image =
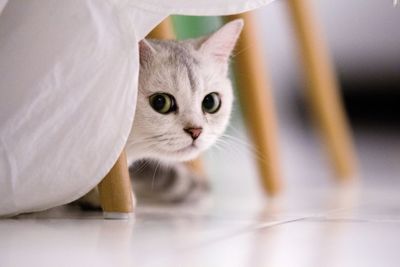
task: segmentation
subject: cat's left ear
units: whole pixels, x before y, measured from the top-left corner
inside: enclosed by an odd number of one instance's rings
[[[207,53],[214,57],[218,62],[225,63],[228,59],[231,53],[242,30],[244,23],[242,19],[237,19],[226,24],[217,31],[212,34],[201,44],[200,49],[201,52]]]
[[[149,62],[151,59],[155,54],[156,53],[155,50],[147,40],[144,39],[139,42],[139,52],[140,64],[143,65],[147,62]]]

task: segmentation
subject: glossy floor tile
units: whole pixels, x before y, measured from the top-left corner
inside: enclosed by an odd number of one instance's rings
[[[256,206],[250,196],[242,201],[234,201],[235,206],[214,205],[215,201],[225,202],[227,198],[208,200],[204,203],[181,206],[157,206],[139,205],[134,219],[126,221],[103,220],[100,213],[79,211],[71,207],[58,208],[47,212],[21,216],[0,221],[0,266],[181,266],[398,266],[400,259],[397,249],[400,245],[400,195],[394,187],[382,187],[377,190],[365,186],[341,189],[304,189],[295,193],[285,194],[281,199],[259,201]]]
[[[103,220],[100,212],[83,212],[73,207],[60,207],[44,212],[25,215],[10,219],[0,219],[0,267],[19,266],[168,266],[208,267],[221,266],[237,267],[280,266],[310,267],[331,266],[400,266],[400,260],[400,182],[398,178],[398,166],[380,162],[383,155],[377,156],[377,142],[371,150],[361,142],[361,163],[363,174],[358,181],[343,186],[329,178],[329,172],[322,162],[318,162],[319,155],[315,151],[293,163],[286,181],[286,189],[279,197],[272,199],[265,196],[260,188],[250,151],[236,153],[227,165],[224,153],[209,155],[206,161],[213,190],[207,197],[198,202],[172,206],[148,204],[139,202],[134,219],[123,221]],[[383,149],[390,161],[399,156],[396,146],[392,145],[393,150]],[[305,160],[317,163],[304,165]],[[301,154],[294,146],[291,151]]]

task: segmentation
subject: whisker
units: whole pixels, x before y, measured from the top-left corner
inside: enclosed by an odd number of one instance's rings
[[[141,160],[139,163],[139,165],[136,169],[136,165],[133,171],[133,174],[140,174],[150,163],[150,161],[148,160]]]
[[[254,45],[248,45],[250,46],[245,47],[237,52],[231,55],[231,57],[232,59],[242,53],[245,52],[250,49],[254,47]]]
[[[267,162],[270,161],[266,157],[265,155],[261,154],[261,152],[253,146],[236,137],[227,134],[223,134],[221,138],[225,137],[227,142],[229,140],[236,143],[242,146],[242,148],[246,149],[247,152],[251,152],[250,153],[254,158],[263,162]]]
[[[216,148],[218,153],[223,153],[224,157],[224,158],[229,157],[231,157],[232,160],[236,161],[239,159],[237,154],[236,151],[232,150],[235,149],[227,142],[225,140],[219,139],[215,145]],[[232,151],[230,154],[228,150]]]
[[[152,179],[151,189],[153,192],[154,186],[156,173],[160,165],[160,162],[157,162],[157,163]]]

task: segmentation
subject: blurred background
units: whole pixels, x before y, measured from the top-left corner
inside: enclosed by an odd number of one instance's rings
[[[371,0],[338,1],[320,0],[311,2],[329,48],[341,89],[341,93],[352,128],[361,169],[360,180],[364,182],[378,183],[384,177],[395,182],[400,173],[400,126],[400,41],[400,6],[395,7],[393,1]],[[259,40],[262,44],[264,54],[262,56],[268,70],[271,80],[275,103],[278,113],[280,158],[285,186],[289,188],[330,183],[334,184],[333,173],[319,135],[314,128],[309,104],[305,98],[305,82],[301,63],[299,61],[298,41],[295,35],[287,6],[286,0],[280,0],[253,12],[258,26]],[[217,177],[213,189],[225,193],[230,190],[236,194],[240,194],[246,186],[255,190],[259,189],[256,170],[252,159],[256,156],[249,140],[239,111],[241,106],[236,102],[235,113],[228,134],[238,137],[242,141],[234,142],[230,146],[211,150],[206,157],[212,177]],[[199,28],[187,32],[184,28],[188,18],[176,16],[173,19],[179,38],[194,37],[216,28],[222,23],[218,17],[196,18]],[[226,183],[225,179],[235,178],[244,179],[238,183]],[[241,168],[232,169],[237,163]],[[237,51],[243,54],[247,51]]]
[[[391,0],[310,0],[327,42],[340,86],[340,93],[351,125],[360,166],[359,179],[354,179],[356,186],[342,187],[334,176],[332,166],[314,122],[308,100],[305,94],[306,83],[302,64],[299,59],[299,48],[289,13],[287,0],[277,0],[253,12],[263,53],[258,57],[267,67],[278,117],[279,135],[278,147],[283,181],[283,192],[276,198],[270,198],[263,192],[256,165],[257,151],[253,150],[238,99],[235,104],[232,120],[226,134],[233,136],[204,154],[205,169],[212,183],[212,193],[198,202],[183,203],[179,205],[147,204],[140,201],[135,211],[135,220],[103,220],[101,212],[81,212],[67,206],[40,213],[34,213],[0,221],[0,266],[13,266],[54,266],[54,261],[63,266],[127,266],[379,266],[399,266],[400,226],[400,90],[400,3],[396,8]],[[194,17],[172,16],[178,39],[196,37],[210,32],[223,25],[220,17]],[[252,50],[251,46],[235,53],[245,54]]]

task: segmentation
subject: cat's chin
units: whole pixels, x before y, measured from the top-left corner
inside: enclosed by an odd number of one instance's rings
[[[176,162],[189,161],[194,159],[198,157],[200,154],[202,150],[196,145],[193,144],[186,147],[171,151],[169,151],[161,150],[159,154],[157,155],[161,160],[169,162]]]

